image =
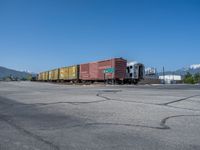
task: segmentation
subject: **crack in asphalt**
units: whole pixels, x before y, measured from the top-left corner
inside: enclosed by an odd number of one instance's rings
[[[160,124],[163,128],[168,129],[170,129],[170,127],[166,125],[167,120],[174,118],[185,117],[200,117],[200,115],[175,115],[173,116],[169,116],[163,119],[162,119]]]
[[[176,100],[164,103],[159,104],[153,103],[142,102],[136,101],[123,100],[119,99],[114,99],[107,96],[102,95],[106,92],[112,93],[115,94],[118,92],[121,92],[121,90],[103,90],[101,91],[100,92],[96,94],[96,96],[104,99],[104,100],[91,101],[75,102],[68,102],[62,101],[58,102],[46,103],[42,103],[26,104],[18,104],[18,105],[35,106],[41,106],[39,105],[44,106],[50,105],[63,104],[69,104],[73,105],[86,104],[98,103],[112,100],[113,101],[117,101],[131,103],[145,104],[150,105],[165,106],[175,108],[188,110],[195,111],[200,111],[200,110],[196,109],[185,108],[177,107],[169,105],[170,104],[176,103],[182,101],[186,100],[190,98],[200,96],[200,95],[195,95],[184,98],[183,98]],[[16,104],[8,104],[11,105],[11,106]]]
[[[51,142],[46,140],[40,136],[33,133],[20,126],[16,124],[10,119],[8,119],[8,117],[4,115],[0,115],[0,120],[1,120],[5,122],[16,129],[18,131],[21,133],[28,135],[30,137],[34,138],[34,139],[43,143],[49,146],[55,150],[60,150],[59,146],[58,146]]]
[[[173,107],[174,108],[190,110],[195,111],[200,111],[200,110],[185,108],[184,108],[168,105],[171,104],[179,102],[186,100],[190,98],[199,96],[200,95],[195,95],[187,97],[161,104],[149,103],[134,101],[129,101],[118,99],[113,99],[107,96],[102,95],[106,92],[109,92],[114,94],[122,91],[113,91],[109,90],[111,91],[101,91],[96,94],[96,96],[102,98],[103,100],[92,101],[76,102],[63,102],[45,103],[25,104],[18,104],[21,105],[29,106],[46,105],[63,104],[65,103],[74,105],[83,104],[98,103],[108,101],[118,101],[132,103],[136,103],[153,105],[169,107]],[[101,126],[105,125],[110,126],[119,126],[134,127],[147,128],[152,129],[167,130],[171,129],[170,126],[167,125],[167,122],[169,119],[181,117],[200,117],[200,115],[173,115],[175,116],[170,116],[163,118],[160,122],[159,126],[152,126],[135,124],[107,123],[95,122],[97,123],[88,123],[77,125],[75,125],[67,128],[83,127],[96,126]],[[59,146],[58,146],[53,143],[42,138],[41,136],[34,134],[31,132],[16,124],[5,116],[0,115],[0,120],[2,120],[22,133],[23,133],[33,138],[50,146],[54,149],[57,150],[59,150]],[[10,104],[8,103],[7,105],[12,106],[16,104]],[[5,103],[3,102],[3,104],[7,104]]]
[[[106,96],[103,96],[102,94],[104,93],[101,93],[101,95],[102,96],[98,96],[107,100],[117,101],[131,103],[145,104],[149,105],[162,106],[174,108],[187,110],[194,111],[200,111],[199,109],[194,109],[186,108],[178,107],[170,105],[168,104],[171,104],[183,101],[188,99],[191,98],[195,97],[200,96],[200,95],[195,95],[184,98],[183,98],[176,100],[165,103],[158,104],[154,103],[148,103],[144,102],[132,101],[127,100],[115,99],[110,98]]]
[[[63,104],[72,104],[73,105],[84,104],[97,103],[106,101],[108,100],[98,100],[96,101],[91,101],[77,102],[62,102],[64,101],[59,102],[47,103],[41,103],[29,104],[32,105],[41,105],[45,106],[46,105],[50,105]]]
[[[7,108],[18,105],[19,107],[19,105],[26,106],[44,106],[49,105],[64,104],[69,104],[73,105],[86,104],[94,103],[98,103],[110,100],[112,100],[108,98],[103,96],[99,93],[96,94],[97,97],[104,98],[104,100],[89,101],[77,102],[67,102],[63,101],[48,103],[39,103],[29,104],[25,103],[17,104],[19,103],[14,104],[10,104],[3,102],[0,101],[0,103],[8,105],[8,106]]]
[[[134,124],[129,124],[113,123],[100,123],[102,122],[90,123],[82,124],[69,127],[68,129],[79,127],[97,126],[103,126],[105,125],[108,126],[106,125],[111,126],[119,126],[134,127],[148,128],[152,129],[167,130],[172,129],[167,125],[166,124],[169,119],[183,117],[200,117],[200,115],[173,115],[175,116],[171,116],[165,117],[165,118],[161,120],[160,124],[161,125],[157,127],[155,126],[142,125]]]
[[[93,123],[88,123],[77,125],[72,126],[67,129],[69,129],[78,127],[82,127],[97,126],[109,125],[112,126],[119,126],[134,127],[140,127],[144,128],[157,129],[164,129],[166,128],[158,127],[144,125],[130,124],[116,123],[107,123],[95,122]]]
[[[104,93],[97,93],[96,96],[102,98],[106,100],[104,101],[112,100],[114,100],[110,98],[102,95]]]
[[[130,103],[134,103],[147,104],[158,105],[154,103],[147,103],[135,101],[131,101],[118,99],[114,99],[107,96],[103,96],[104,93],[103,92],[106,92],[104,91],[99,93],[95,95],[97,96],[105,99],[105,101],[112,100],[113,101],[117,101]],[[114,94],[118,92],[121,92],[121,90],[113,92],[109,91]]]
[[[185,117],[190,117],[194,116],[192,117],[200,116],[200,115],[176,115],[174,116],[169,116],[161,120],[160,125],[160,127],[147,126],[143,125],[126,124],[110,123],[90,123],[86,124],[86,126],[93,125],[112,125],[125,126],[129,126],[140,127],[156,129],[170,129],[170,127],[166,125],[166,121],[172,118]],[[102,94],[96,95],[98,96],[105,99],[105,100],[109,100],[125,102],[135,103],[148,104],[153,105],[170,107],[175,108],[188,110],[195,111],[200,111],[200,110],[196,109],[184,108],[168,105],[174,103],[175,103],[186,100],[190,98],[200,96],[200,95],[195,95],[180,99],[165,103],[162,104],[148,103],[133,101],[122,100],[118,99],[113,99],[106,96],[101,95],[104,93],[100,93]]]
[[[192,96],[191,96],[183,98],[176,100],[164,103],[158,105],[167,105],[175,103],[189,99],[195,97],[200,96],[200,95],[194,95]]]
[[[49,105],[62,104],[66,104],[64,103],[69,104],[76,105],[81,104],[85,104],[98,103],[107,101],[112,100],[114,100],[102,95],[102,92],[109,92],[114,93],[121,92],[121,90],[105,90],[103,91],[102,91],[96,94],[96,96],[105,99],[103,100],[90,101],[76,102],[62,102],[64,101],[59,102],[47,103],[41,103],[27,104],[25,105]]]

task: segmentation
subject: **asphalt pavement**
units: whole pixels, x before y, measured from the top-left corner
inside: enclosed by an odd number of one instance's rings
[[[34,82],[0,82],[0,150],[200,150],[200,85],[137,85],[110,86],[98,85],[68,85]]]

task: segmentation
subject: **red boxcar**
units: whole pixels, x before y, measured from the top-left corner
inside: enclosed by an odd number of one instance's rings
[[[125,59],[119,58],[115,58],[113,59],[112,59],[101,61],[84,64],[81,64],[80,67],[80,78],[81,80],[102,81],[108,79],[121,80],[125,79],[126,74],[126,70],[127,62]],[[110,69],[111,71],[108,70]]]

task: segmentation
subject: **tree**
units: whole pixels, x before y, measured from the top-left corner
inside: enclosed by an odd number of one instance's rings
[[[188,72],[185,76],[183,80],[185,84],[186,83],[191,84],[200,83],[200,73],[195,73],[197,74],[193,75]]]
[[[186,73],[185,78],[189,78],[192,77],[192,73],[191,75],[188,71],[187,74]]]
[[[22,78],[21,80],[24,81],[31,81],[32,79],[32,75],[28,75],[28,76]]]
[[[191,75],[188,71],[187,73],[184,78],[184,80],[183,78],[184,83],[193,84],[195,83],[194,77],[192,75],[192,73]]]
[[[194,75],[194,79],[195,83],[200,83],[200,73],[198,73]]]

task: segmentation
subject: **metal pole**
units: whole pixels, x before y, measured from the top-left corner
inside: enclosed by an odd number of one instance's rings
[[[105,70],[104,73],[104,84],[106,84],[105,75]]]
[[[163,84],[165,84],[165,70],[163,65]]]
[[[112,86],[114,83],[114,72],[112,72]],[[114,68],[113,61],[111,58],[111,68]]]

